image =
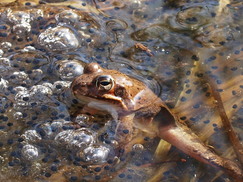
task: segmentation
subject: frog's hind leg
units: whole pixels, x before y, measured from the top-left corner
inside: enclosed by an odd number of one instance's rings
[[[200,140],[190,129],[185,126],[178,123],[177,120],[169,110],[170,109],[166,108],[162,108],[160,112],[154,119],[157,124],[158,130],[157,136],[161,138],[170,143],[185,153],[198,160],[205,163],[217,168],[222,169],[238,181],[243,181],[243,173],[241,168],[235,163],[229,159],[225,159],[221,157],[216,154],[200,141]]]

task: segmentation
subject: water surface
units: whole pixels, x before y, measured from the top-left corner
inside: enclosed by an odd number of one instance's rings
[[[125,181],[163,181],[168,182],[181,181],[228,181],[230,177],[212,168],[193,159],[166,143],[149,137],[145,134],[138,139],[138,144],[134,145],[134,150],[127,154],[121,150],[118,155],[114,149],[115,141],[109,141],[113,134],[112,122],[109,116],[100,117],[87,115],[82,115],[77,118],[72,117],[73,110],[77,109],[77,100],[70,94],[69,87],[72,80],[83,72],[84,65],[90,62],[97,62],[106,68],[118,70],[144,81],[186,124],[220,155],[238,161],[223,127],[212,91],[220,93],[227,114],[237,134],[242,140],[243,134],[242,129],[242,91],[243,87],[242,70],[242,57],[243,53],[242,34],[243,25],[242,21],[243,5],[240,0],[225,1],[221,0],[194,1],[132,0],[117,1],[99,0],[90,1],[68,0],[32,0],[27,1],[17,0],[5,0],[0,3],[0,128],[0,181]],[[147,51],[137,47],[138,42],[147,48]],[[83,127],[78,129],[73,126],[74,121]],[[104,123],[111,123],[106,125],[104,132]]]

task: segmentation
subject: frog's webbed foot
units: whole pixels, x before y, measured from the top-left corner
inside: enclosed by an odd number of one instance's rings
[[[243,174],[241,168],[237,164],[232,161],[225,159],[221,157],[216,154],[200,141],[200,140],[190,129],[183,125],[179,124],[178,119],[172,114],[168,108],[163,107],[156,117],[155,116],[154,121],[158,127],[157,136],[161,138],[170,143],[185,153],[198,160],[212,166],[223,170],[234,178],[238,180],[243,180]]]

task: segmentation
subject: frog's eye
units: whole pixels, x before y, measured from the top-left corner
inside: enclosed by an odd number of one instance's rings
[[[106,76],[98,76],[96,79],[96,86],[99,90],[108,91],[113,87],[114,83],[114,81],[112,77],[110,76],[104,75]]]

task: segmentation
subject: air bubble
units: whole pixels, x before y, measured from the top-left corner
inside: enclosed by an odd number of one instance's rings
[[[86,161],[92,163],[101,163],[105,162],[107,158],[110,151],[109,148],[105,147],[106,146],[102,146],[94,145],[96,146],[91,146],[86,148],[85,150],[80,153],[81,157]]]
[[[42,139],[40,135],[35,131],[37,130],[27,130],[22,136],[27,143],[34,143],[38,142]]]
[[[35,47],[31,46],[27,46],[25,47],[20,51],[23,53],[34,51],[36,50]]]
[[[38,43],[45,48],[51,51],[63,51],[67,50],[74,49],[78,48],[79,44],[79,42],[73,31],[70,29],[65,27],[57,26],[59,27],[51,28],[50,28],[41,33],[38,38]]]
[[[34,100],[42,100],[46,98],[44,97],[48,97],[52,95],[52,90],[48,87],[41,85],[35,85],[37,86],[33,86],[30,90],[30,94],[36,99]]]
[[[71,10],[64,10],[64,11],[60,13],[55,16],[57,22],[61,25],[66,24],[70,25],[74,25],[74,24],[78,23],[80,17],[79,16],[81,15],[78,15]]]
[[[30,16],[30,14],[23,11],[18,11],[14,12],[9,12],[7,16],[8,16],[8,19],[11,23],[16,24],[29,23],[31,21]]]
[[[144,146],[141,144],[134,144],[132,148],[133,151],[140,151],[144,149]]]
[[[91,131],[87,129],[83,128],[76,130],[69,130],[61,132],[55,137],[55,141],[60,144],[62,145],[66,145],[70,148],[74,148],[83,149],[88,146],[94,142],[94,138]]]
[[[22,150],[22,154],[25,159],[30,160],[34,160],[38,158],[39,156],[39,152],[37,148],[35,146],[31,145],[26,145],[24,146],[23,146]]]
[[[10,70],[11,68],[10,60],[7,58],[0,58],[0,73],[3,74],[5,73],[6,75],[6,72]]]
[[[0,48],[1,46],[1,49],[9,50],[12,46],[13,45],[9,42],[2,42]]]
[[[51,129],[51,131],[54,133],[60,133],[62,130],[62,128],[65,123],[70,123],[68,121],[62,120],[55,120],[51,123],[51,127],[50,125]]]
[[[81,63],[80,61],[74,60],[63,60],[61,61],[56,62],[56,66],[54,68],[56,72],[57,75],[63,80],[72,80],[76,77],[84,73],[83,72],[84,67]]]
[[[3,92],[1,93],[5,92],[8,87],[9,83],[8,81],[1,78],[0,79],[0,92]]]
[[[0,49],[0,57],[2,57],[4,53],[2,49]]]
[[[14,91],[17,92],[22,92],[27,91],[27,88],[20,86],[18,86],[14,88]]]
[[[20,85],[21,84],[26,84],[30,82],[30,80],[28,76],[25,72],[21,71],[18,72],[18,71],[14,72],[10,75],[10,77],[9,81],[13,82],[12,83]]]
[[[15,33],[18,37],[22,37],[26,35],[26,33],[30,32],[31,28],[31,25],[27,23],[21,23],[23,24],[18,24],[13,26],[13,32],[15,32]]]
[[[23,114],[20,112],[15,112],[14,115],[13,115],[16,120],[20,120],[23,119]]]
[[[83,114],[79,114],[75,119],[75,121],[73,121],[81,126],[86,126],[89,121],[90,118],[89,115]]]

